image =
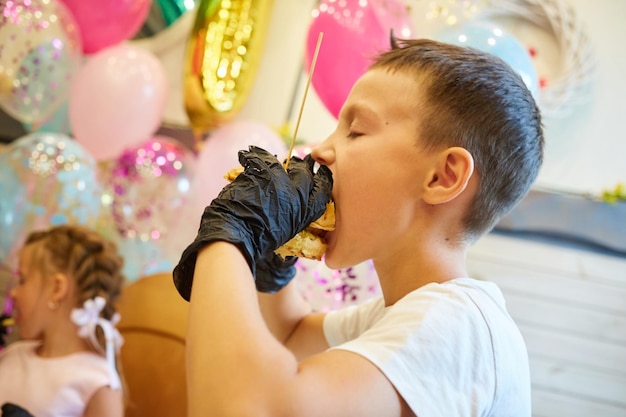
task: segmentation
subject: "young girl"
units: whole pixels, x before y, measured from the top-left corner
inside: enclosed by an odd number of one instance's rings
[[[116,364],[116,352],[123,341],[114,326],[119,317],[115,312],[114,303],[119,296],[124,279],[121,273],[123,262],[114,245],[95,232],[81,226],[64,225],[31,233],[19,254],[18,272],[19,282],[10,294],[14,301],[14,316],[20,339],[8,345],[0,354],[0,405],[9,404],[20,407],[37,417],[54,416],[122,416],[124,407],[121,383]]]

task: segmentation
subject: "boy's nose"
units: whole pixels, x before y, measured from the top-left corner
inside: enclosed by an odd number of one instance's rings
[[[332,164],[334,160],[334,153],[330,145],[328,137],[327,139],[317,145],[312,149],[311,154],[314,160],[318,163],[322,165],[327,165],[327,166]]]

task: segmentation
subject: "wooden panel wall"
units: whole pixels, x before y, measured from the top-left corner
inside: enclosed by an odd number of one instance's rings
[[[495,282],[500,286],[506,298],[509,311],[518,324],[527,344],[530,359],[533,401],[533,417],[622,417],[626,416],[626,257],[611,256],[576,248],[491,234],[485,237],[470,250],[468,267],[470,276]]]

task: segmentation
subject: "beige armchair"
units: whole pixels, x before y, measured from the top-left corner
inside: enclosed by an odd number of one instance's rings
[[[185,338],[187,323],[188,303],[181,298],[174,287],[171,274],[159,274],[142,278],[127,285],[124,289],[118,307],[121,317],[118,328],[125,340],[121,350],[121,358],[122,370],[126,384],[126,395],[128,402],[126,409],[126,417],[164,417],[183,416],[187,415],[185,367]]]

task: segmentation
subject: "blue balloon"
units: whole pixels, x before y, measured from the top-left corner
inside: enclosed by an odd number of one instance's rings
[[[69,112],[69,102],[65,101],[49,118],[39,124],[27,123],[22,123],[22,125],[27,132],[40,132],[61,133],[71,135],[71,129],[68,112]]]
[[[26,200],[26,190],[21,184],[20,180],[14,171],[3,168],[4,162],[0,156],[0,254],[0,264],[4,258],[6,258],[18,235],[19,237],[24,226],[25,216],[25,212],[22,208]]]
[[[516,71],[522,78],[528,88],[536,99],[538,99],[539,85],[538,78],[535,67],[529,52],[519,40],[496,25],[484,22],[467,22],[459,26],[450,27],[442,30],[436,37],[438,40],[457,45],[471,47],[495,55],[504,61]]]
[[[34,230],[61,224],[80,224],[90,227],[96,227],[102,208],[101,200],[102,187],[97,177],[97,166],[93,157],[77,142],[64,134],[37,132],[22,137],[12,142],[0,156],[0,236],[0,261],[8,265],[15,265],[15,255],[27,234]]]
[[[159,273],[171,272],[173,269],[173,264],[155,242],[151,240],[144,241],[138,238],[120,238],[114,242],[117,244],[120,255],[124,257],[124,266],[122,271],[128,282],[132,282],[143,277]]]

